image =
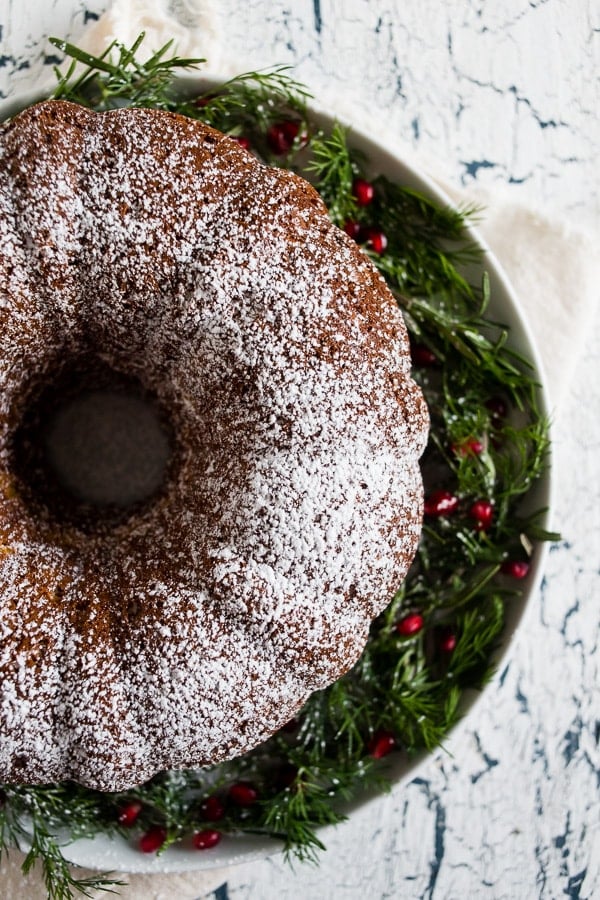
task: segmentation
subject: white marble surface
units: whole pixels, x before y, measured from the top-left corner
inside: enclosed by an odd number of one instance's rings
[[[426,764],[417,779],[362,811],[328,836],[328,849],[318,869],[301,867],[292,872],[278,859],[232,870],[227,882],[207,896],[222,900],[398,898],[515,900],[600,897],[600,755],[599,636],[600,492],[598,488],[600,437],[600,327],[590,321],[586,345],[580,349],[575,379],[555,417],[555,464],[558,475],[556,523],[564,538],[550,553],[545,580],[498,685],[487,692],[455,746],[455,756]],[[293,4],[277,0],[222,1],[216,11],[222,38],[214,53],[221,68],[235,71],[288,61],[323,103],[335,103],[346,115],[396,137],[399,147],[429,164],[456,185],[476,183],[505,190],[509,196],[538,205],[577,224],[599,228],[600,192],[596,161],[600,153],[600,6],[596,0],[370,0],[302,0]],[[38,83],[53,51],[39,42],[47,33],[78,38],[86,21],[102,10],[103,4],[56,0],[34,4],[5,0],[1,3],[0,92]]]

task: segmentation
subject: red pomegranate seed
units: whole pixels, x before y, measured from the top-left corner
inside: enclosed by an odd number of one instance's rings
[[[230,787],[229,791],[229,795],[234,802],[240,806],[250,806],[258,800],[259,795],[257,790],[253,785],[248,782],[238,782]]]
[[[386,250],[388,243],[388,239],[384,232],[380,231],[381,230],[371,228],[366,230],[365,234],[367,246],[376,254],[381,255]]]
[[[469,517],[475,521],[475,526],[477,530],[484,531],[492,524],[493,516],[493,506],[488,500],[478,500],[473,503],[469,510]]]
[[[516,579],[522,579],[526,577],[529,571],[530,566],[527,561],[507,560],[501,565],[501,571],[505,574]]]
[[[375,190],[372,184],[364,179],[358,178],[353,181],[353,194],[359,206],[367,206],[373,201],[375,194]]]
[[[118,812],[117,820],[120,825],[124,827],[129,828],[133,826],[137,820],[142,810],[142,803],[138,801],[133,801],[120,808]]]
[[[451,450],[457,455],[463,456],[474,455],[479,455],[484,451],[483,443],[476,439],[470,438],[458,445],[452,445]]]
[[[432,517],[442,517],[450,515],[455,512],[459,504],[459,498],[448,491],[444,490],[436,490],[425,499],[424,510],[425,515]]]
[[[167,834],[165,828],[158,826],[154,826],[141,836],[139,842],[139,847],[142,852],[147,853],[157,852],[165,842]]]
[[[438,361],[434,353],[426,346],[422,344],[415,344],[411,346],[411,357],[413,365],[421,367],[430,367],[435,365]]]
[[[396,623],[395,628],[398,634],[404,637],[414,636],[421,631],[424,625],[424,617],[419,613],[410,613]]]
[[[200,804],[199,811],[201,818],[207,821],[218,821],[223,818],[225,811],[224,805],[218,797],[214,795],[208,797]]]
[[[442,652],[449,654],[453,652],[456,648],[457,640],[455,633],[449,630],[446,630],[441,634],[439,642],[439,647]]]
[[[234,136],[233,138],[243,149],[248,150],[251,148],[251,142],[247,137],[243,136]]]
[[[368,751],[371,756],[376,759],[381,759],[390,753],[396,747],[396,741],[394,736],[390,731],[380,730],[373,735],[367,746]]]
[[[297,123],[293,122],[295,123],[290,123],[295,127],[289,131],[293,130],[294,134],[292,141],[297,140],[298,147],[301,148],[305,147],[309,141],[309,133],[305,130],[301,132],[299,131],[299,127],[297,127]]]
[[[359,242],[361,238],[362,234],[362,226],[357,221],[348,220],[344,225],[344,231],[352,238],[357,242]]]
[[[212,101],[216,98],[217,94],[207,94],[199,97],[194,100],[194,104],[196,107],[201,109],[209,106]]]
[[[292,148],[300,133],[300,125],[297,121],[287,120],[273,124],[268,130],[267,135],[267,143],[271,151],[277,155],[282,155],[288,153]],[[301,146],[305,145],[308,139],[307,135],[303,133],[300,137],[299,142]]]
[[[205,829],[194,834],[192,840],[194,847],[199,850],[209,849],[217,845],[221,840],[222,836],[221,832],[210,829]]]

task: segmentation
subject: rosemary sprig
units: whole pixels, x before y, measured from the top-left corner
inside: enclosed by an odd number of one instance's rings
[[[162,109],[172,109],[176,102],[171,95],[174,74],[181,70],[195,69],[206,60],[199,58],[166,57],[173,41],[168,42],[142,63],[135,57],[146,35],[142,32],[130,48],[114,40],[100,56],[95,56],[63,40],[52,37],[49,42],[73,60],[64,75],[55,68],[58,83],[50,98],[67,100],[100,111],[126,106]],[[81,64],[85,70],[79,72]]]
[[[383,733],[408,755],[437,748],[459,716],[462,691],[480,688],[490,676],[490,655],[501,637],[506,604],[519,599],[519,589],[499,571],[505,559],[527,557],[536,541],[557,538],[539,526],[541,513],[524,515],[520,503],[544,471],[548,449],[548,426],[538,407],[537,385],[530,365],[507,346],[507,329],[488,319],[489,283],[481,274],[480,252],[465,235],[465,223],[478,212],[473,209],[450,209],[381,175],[374,180],[375,200],[359,206],[352,190],[356,178],[364,178],[369,162],[352,148],[349,132],[336,123],[330,130],[314,127],[305,106],[309,93],[283,68],[245,74],[192,96],[175,91],[174,78],[181,71],[196,67],[202,60],[168,58],[169,43],[141,63],[137,57],[143,38],[142,34],[129,49],[115,42],[96,58],[56,38],[51,41],[73,61],[52,95],[101,111],[121,106],[148,106],[184,114],[247,140],[265,161],[294,167],[313,182],[339,226],[355,223],[358,237],[399,301],[412,341],[433,353],[434,364],[414,370],[428,402],[432,422],[430,442],[422,464],[426,489],[449,488],[459,504],[453,516],[427,517],[416,561],[389,606],[373,624],[369,641],[358,664],[340,681],[310,698],[291,733],[279,733],[247,755],[208,770],[162,773],[145,785],[126,793],[104,794],[69,783],[37,787],[6,786],[0,802],[0,850],[30,844],[25,869],[41,858],[50,897],[57,899],[115,884],[103,876],[77,882],[63,859],[57,835],[66,832],[72,840],[101,831],[125,836],[131,832],[119,824],[119,810],[132,800],[143,804],[136,826],[140,832],[157,825],[166,830],[165,847],[185,835],[207,827],[201,801],[216,793],[223,800],[224,814],[212,825],[224,834],[255,833],[276,837],[300,860],[315,860],[323,847],[317,829],[345,817],[340,802],[384,781],[373,742]],[[300,136],[281,157],[269,145],[268,132],[275,123],[292,120]],[[227,801],[227,788],[238,779],[252,780],[261,799],[243,809]],[[493,503],[493,521],[484,529],[477,529],[469,512],[471,502],[483,498]],[[407,611],[419,611],[424,624],[415,635],[404,636],[397,626]],[[373,227],[386,232],[388,247],[379,254],[364,237]],[[450,653],[441,652],[439,638],[449,631],[456,641]],[[509,408],[506,417],[497,413],[498,401]]]
[[[92,898],[92,891],[116,892],[115,888],[125,884],[103,873],[80,878],[74,873],[64,856],[54,830],[64,827],[65,809],[65,793],[68,793],[68,802],[75,810],[75,828],[69,830],[69,841],[83,835],[97,833],[97,827],[91,827],[94,820],[77,809],[72,791],[64,792],[59,786],[56,790],[52,786],[46,789],[34,788],[16,789],[13,795],[5,794],[0,814],[0,860],[12,848],[26,848],[27,852],[21,869],[26,877],[38,861],[41,865],[43,877],[49,900],[72,900],[77,894]],[[59,800],[57,815],[49,813],[48,802],[53,796]]]
[[[359,207],[353,194],[353,183],[360,170],[359,163],[363,161],[362,156],[350,150],[348,143],[348,129],[343,128],[339,123],[335,123],[329,135],[320,130],[311,140],[311,157],[305,168],[305,174],[309,175],[317,183],[319,191],[329,211],[330,216],[336,225],[343,226],[347,220],[357,219],[359,215]]]
[[[226,133],[237,134],[244,132],[257,136],[265,133],[273,122],[285,115],[296,115],[299,120],[306,121],[306,102],[310,95],[306,88],[289,74],[291,66],[280,66],[273,69],[244,73],[218,85],[214,85],[195,97],[186,105],[180,106],[180,111]]]

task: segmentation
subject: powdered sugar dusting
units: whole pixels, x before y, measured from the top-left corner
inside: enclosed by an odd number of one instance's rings
[[[331,225],[318,195],[294,174],[262,166],[233,141],[178,116],[137,109],[97,115],[66,103],[48,102],[23,113],[0,134],[0,267],[0,675],[0,779],[32,782],[71,779],[111,791],[140,782],[161,769],[201,765],[244,752],[289,720],[310,693],[334,681],[356,661],[366,640],[370,621],[390,600],[415,554],[423,499],[418,462],[426,438],[427,418],[421,394],[409,376],[408,344],[402,319],[382,280],[351,240]],[[150,508],[115,528],[89,535],[34,515],[22,499],[12,471],[12,435],[23,410],[25,384],[84,349],[139,379],[171,410],[181,456],[167,491]]]

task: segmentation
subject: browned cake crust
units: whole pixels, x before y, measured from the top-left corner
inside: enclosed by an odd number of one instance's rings
[[[385,607],[407,571],[418,542],[422,511],[422,487],[418,464],[429,422],[421,393],[410,377],[407,334],[400,314],[382,279],[351,239],[331,224],[317,192],[294,174],[266,167],[221,133],[176,115],[143,109],[97,114],[64,102],[45,102],[22,113],[0,132],[0,780],[35,783],[71,779],[108,791],[133,786],[161,769],[199,766],[243,753],[288,721],[310,694],[340,677],[361,655],[371,619]],[[89,530],[57,520],[29,503],[15,465],[14,435],[27,407],[29,385],[42,382],[85,354],[139,380],[169,410],[180,451],[163,494],[124,522]]]

